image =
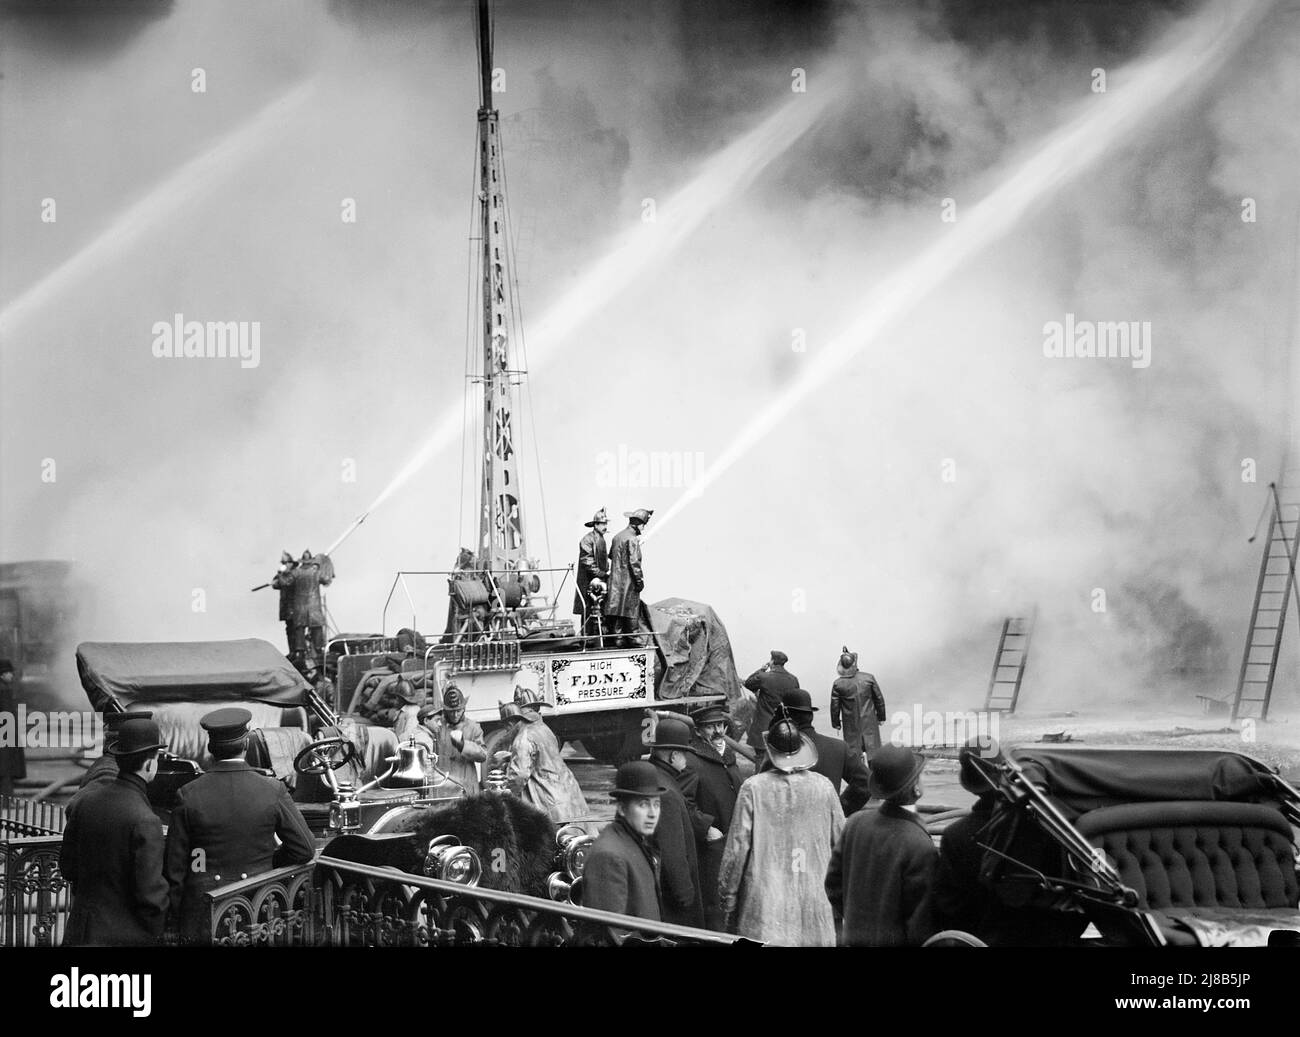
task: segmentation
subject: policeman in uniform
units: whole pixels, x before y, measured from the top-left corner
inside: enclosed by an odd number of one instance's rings
[[[208,749],[215,761],[212,769],[180,789],[167,838],[165,868],[170,894],[170,925],[179,928],[183,942],[207,943],[210,937],[201,895],[221,884],[238,881],[282,866],[305,864],[315,857],[312,834],[284,784],[248,766],[245,759],[251,712],[232,706],[207,713],[200,722],[209,737]],[[283,844],[276,849],[277,835]]]

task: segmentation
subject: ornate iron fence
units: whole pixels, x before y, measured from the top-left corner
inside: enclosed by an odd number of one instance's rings
[[[33,836],[56,835],[62,832],[65,826],[64,808],[58,804],[5,795],[0,797],[0,838],[7,837],[11,838]]]
[[[62,836],[54,835],[0,839],[0,904],[4,905],[0,922],[0,945],[7,947],[56,946],[62,941],[69,903],[67,885],[59,869]]]
[[[747,941],[721,933],[639,919],[524,895],[467,886],[323,856],[310,864],[278,869],[206,892],[212,944],[228,947],[381,946],[432,947],[455,946],[529,946],[728,945]],[[58,946],[64,936],[69,900],[67,885],[59,871],[60,835],[0,840],[0,900],[3,904],[3,946]]]

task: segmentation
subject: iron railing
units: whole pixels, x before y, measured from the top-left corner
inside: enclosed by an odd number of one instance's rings
[[[53,803],[5,795],[0,797],[0,838],[12,838],[51,835],[58,835],[65,829],[64,807]]]
[[[0,905],[4,906],[0,924],[0,947],[57,946],[62,942],[69,904],[68,887],[59,869],[62,835],[41,836],[0,839]]]
[[[278,869],[204,893],[211,943],[223,947],[391,946],[418,947],[469,946],[621,946],[642,944],[724,946],[747,941],[735,936],[593,910],[521,894],[460,885],[403,872],[323,857],[312,863]],[[0,891],[3,895],[3,946],[57,946],[62,942],[69,904],[68,887],[59,871],[60,835],[0,840]],[[165,942],[176,943],[174,933]]]

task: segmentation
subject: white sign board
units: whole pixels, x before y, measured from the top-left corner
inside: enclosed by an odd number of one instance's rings
[[[610,702],[626,703],[649,702],[652,698],[653,671],[648,650],[590,654],[569,656],[552,656],[548,660],[556,707],[594,705]]]

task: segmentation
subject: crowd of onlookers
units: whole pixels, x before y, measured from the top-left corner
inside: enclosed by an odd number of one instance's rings
[[[649,759],[620,766],[613,793],[617,803],[615,820],[603,830],[586,857],[583,906],[679,924],[705,926],[771,944],[805,946],[917,946],[942,929],[989,935],[989,902],[979,883],[982,855],[975,837],[992,813],[993,792],[971,754],[996,752],[996,746],[969,747],[961,753],[961,783],[978,798],[972,812],[949,825],[938,848],[917,811],[926,759],[912,748],[880,744],[879,725],[886,713],[876,678],[857,669],[856,656],[844,649],[832,695],[831,719],[842,739],[816,732],[811,697],[787,669],[781,652],[744,683],[755,696],[747,747],[731,736],[739,733],[726,706],[712,705],[683,718],[665,714],[658,721]],[[754,775],[742,780],[738,754],[753,760]]]

